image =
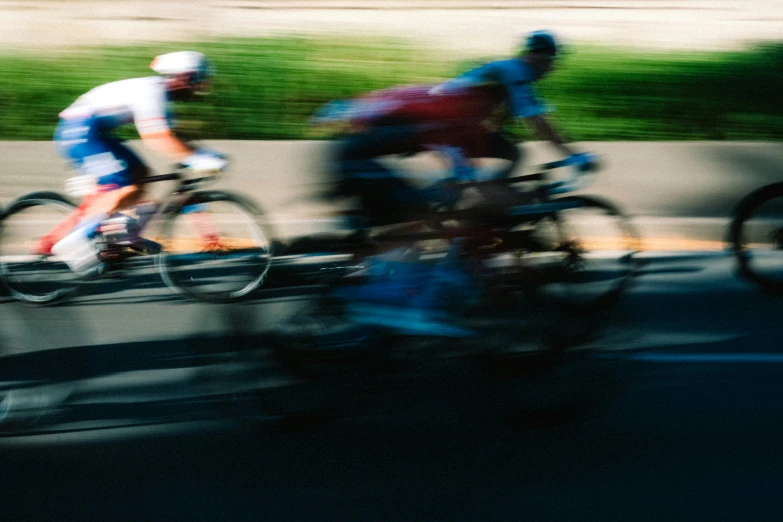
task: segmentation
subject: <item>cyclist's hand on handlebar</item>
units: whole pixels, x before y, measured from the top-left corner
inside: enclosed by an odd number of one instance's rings
[[[182,163],[184,167],[194,172],[201,174],[218,174],[227,168],[229,162],[225,155],[208,149],[197,149],[194,153],[184,159]]]
[[[584,173],[594,171],[598,169],[598,156],[591,153],[577,153],[570,156],[563,161],[563,166],[573,166],[580,173]]]

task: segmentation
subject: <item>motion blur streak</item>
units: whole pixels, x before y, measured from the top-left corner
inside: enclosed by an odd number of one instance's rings
[[[5,212],[24,194],[62,191],[69,176],[52,143],[60,112],[94,86],[149,75],[153,57],[184,49],[202,52],[215,64],[216,77],[198,103],[173,103],[177,129],[188,144],[225,154],[232,167],[204,191],[232,190],[254,210],[219,221],[234,226],[258,220],[270,234],[261,240],[275,255],[260,287],[235,303],[203,303],[167,289],[153,255],[129,257],[60,306],[25,306],[0,284],[0,520],[541,520],[748,520],[779,520],[783,377],[780,316],[783,311],[783,104],[783,3],[778,0],[334,0],[200,0],[180,1],[6,0],[0,11],[0,268],[41,258],[12,234],[12,227],[47,228],[50,216],[26,214],[13,223]],[[543,184],[533,194],[496,191],[486,214],[440,214],[426,223],[435,240],[368,240],[351,198],[334,199],[334,163],[348,130],[359,130],[367,108],[385,114],[388,105],[355,103],[368,94],[402,86],[420,94],[486,64],[516,57],[528,32],[550,30],[563,46],[540,59],[554,70],[535,85],[535,96],[577,155],[550,146],[523,123],[505,121],[474,98],[450,105],[449,123],[473,139],[475,128],[504,129],[509,145],[467,167],[447,146],[378,161],[447,207],[456,201],[443,177],[484,179],[518,157],[517,176],[567,156],[570,167],[552,171],[552,182],[589,181],[565,203]],[[193,237],[176,237],[162,246],[202,255],[204,281],[220,285],[214,266],[259,238],[246,235],[206,249]],[[157,173],[171,172],[170,160],[144,148],[132,128],[117,135]],[[597,304],[569,303],[567,297],[603,283],[613,291]],[[595,222],[627,216],[629,225],[615,241],[602,237]],[[182,206],[191,217],[215,202],[206,198]],[[393,306],[430,300],[443,306],[433,311]],[[69,147],[84,138],[78,121],[63,139]],[[504,213],[510,206],[535,219],[513,222]],[[169,192],[166,181],[147,187],[151,198]],[[485,201],[473,187],[459,205]],[[604,211],[582,218],[562,217],[584,209]],[[158,114],[146,124],[153,133],[164,119]],[[196,284],[195,277],[181,276],[180,287]],[[74,195],[92,187],[69,183]],[[614,253],[610,268],[593,268]],[[459,168],[444,172],[444,157]]]

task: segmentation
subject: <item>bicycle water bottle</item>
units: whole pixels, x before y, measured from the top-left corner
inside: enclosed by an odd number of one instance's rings
[[[54,245],[51,252],[67,264],[72,271],[79,273],[85,273],[100,264],[99,255],[100,252],[94,238],[102,220],[102,216],[86,220],[79,224],[76,229]]]

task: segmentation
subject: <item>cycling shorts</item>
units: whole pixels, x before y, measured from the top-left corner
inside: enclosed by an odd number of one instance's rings
[[[108,133],[108,129],[102,128],[96,116],[61,119],[55,131],[54,139],[58,154],[71,162],[74,168],[82,174],[96,178],[96,182],[104,191],[137,184],[146,171],[144,164],[134,152]]]

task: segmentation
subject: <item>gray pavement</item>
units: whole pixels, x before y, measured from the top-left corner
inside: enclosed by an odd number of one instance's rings
[[[122,278],[102,280],[91,287],[89,293],[57,307],[30,308],[6,299],[0,319],[0,341],[6,353],[49,350],[70,347],[183,338],[189,336],[226,334],[226,328],[237,327],[249,335],[258,334],[308,308],[308,290],[287,293],[277,286],[285,283],[285,274],[272,268],[266,285],[254,293],[250,301],[241,305],[208,305],[192,301],[167,289],[152,266],[142,265]],[[630,349],[667,346],[701,340],[712,342],[752,335],[774,326],[783,302],[754,291],[754,287],[734,275],[735,263],[733,257],[721,252],[678,252],[674,253],[653,252],[643,255],[645,264],[615,318],[621,322],[608,325],[601,338],[604,345],[611,340],[611,348]],[[43,331],[36,324],[48,325]]]
[[[165,288],[152,268],[142,268],[123,279],[104,281],[89,294],[57,308],[28,308],[0,296],[0,350],[4,371],[52,379],[20,400],[35,401],[54,417],[39,423],[37,435],[0,438],[0,520],[259,520],[520,520],[743,520],[779,520],[782,408],[783,358],[779,353],[783,303],[736,277],[733,260],[720,252],[658,252],[651,252],[634,285],[617,306],[597,316],[561,318],[558,329],[577,335],[593,353],[576,352],[559,364],[514,377],[460,356],[452,346],[432,357],[407,343],[402,364],[390,375],[344,374],[353,378],[310,387],[251,355],[269,341],[264,331],[309,308],[309,294],[266,289],[241,305],[207,305],[183,300]],[[694,221],[719,231],[733,204],[747,191],[779,179],[781,144],[731,143],[585,144],[607,157],[607,167],[590,190],[616,200],[640,217],[685,237],[704,237],[683,226]],[[211,144],[234,155],[236,168],[217,185],[251,194],[283,226],[294,218],[315,220],[326,207],[314,207],[306,197],[315,190],[323,143],[221,143]],[[0,150],[7,159],[2,202],[32,189],[58,189],[65,176],[48,143],[13,143]],[[315,405],[335,414],[315,428],[291,430],[257,413]],[[241,392],[248,373],[270,385],[249,401]],[[535,145],[531,162],[547,161],[546,148]]]
[[[46,331],[28,335],[41,346],[105,341],[89,351],[64,350],[60,356],[77,367],[101,371],[126,370],[113,376],[115,386],[94,380],[79,387],[75,411],[60,412],[72,420],[53,434],[0,439],[0,484],[4,492],[0,512],[6,520],[94,519],[275,520],[520,520],[742,520],[778,520],[780,508],[781,410],[782,357],[778,352],[783,301],[765,296],[735,277],[727,259],[696,257],[662,258],[646,267],[633,290],[603,321],[595,337],[604,357],[591,361],[575,357],[564,365],[529,373],[519,381],[492,378],[468,364],[458,371],[425,358],[412,360],[415,378],[363,384],[345,403],[355,408],[357,396],[368,404],[315,429],[290,431],[264,424],[233,423],[217,405],[174,400],[177,393],[237,375],[215,363],[185,375],[176,372],[177,358],[200,350],[166,325],[189,322],[191,333],[214,331],[230,334],[269,306],[258,303],[228,308],[167,302],[134,303],[134,294],[126,290],[106,299],[48,310],[29,310],[28,330],[45,323]],[[564,391],[591,399],[575,410],[554,408],[507,417],[508,404],[544,402]],[[133,321],[144,326],[137,343],[121,344],[123,329]],[[3,303],[3,316],[24,325],[24,308]],[[96,430],[95,417],[109,425],[130,424],[126,429]],[[119,333],[113,341],[94,334],[112,327]],[[161,294],[149,286],[142,293],[151,298]],[[214,342],[212,353],[232,349]]]

